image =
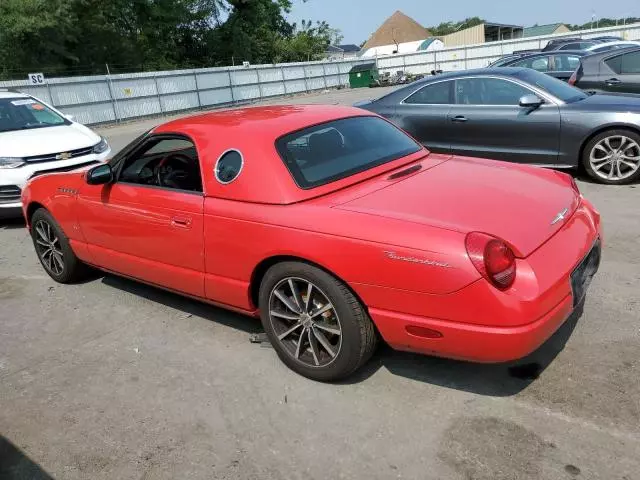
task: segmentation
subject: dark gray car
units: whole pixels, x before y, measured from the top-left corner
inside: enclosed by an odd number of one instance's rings
[[[569,83],[587,91],[607,93],[627,93],[640,94],[640,47],[631,47],[599,53],[583,57],[580,61],[580,65],[570,79]]]
[[[463,71],[434,76],[412,83],[376,100],[357,103],[355,106],[375,112],[391,120],[433,151],[480,157],[559,168],[575,168],[582,165],[593,178],[602,183],[619,184],[631,182],[640,177],[640,98],[609,95],[589,95],[561,81],[530,69],[509,67]]]

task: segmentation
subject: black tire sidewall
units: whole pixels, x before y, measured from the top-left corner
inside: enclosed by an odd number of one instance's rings
[[[600,133],[593,137],[585,146],[582,156],[582,164],[590,178],[596,182],[611,185],[622,185],[632,183],[640,178],[640,168],[631,176],[622,180],[608,180],[597,175],[593,170],[590,164],[590,155],[596,144],[606,137],[622,135],[626,136],[632,139],[640,146],[640,135],[633,131],[625,129],[611,129]]]
[[[265,275],[261,283],[259,298],[259,304],[262,324],[273,347],[282,361],[290,368],[305,377],[320,381],[331,381],[340,379],[352,373],[360,365],[363,349],[359,319],[370,321],[358,302],[353,303],[354,297],[350,294],[352,298],[345,297],[344,284],[319,268],[300,262],[283,262],[270,268]],[[335,360],[330,364],[324,367],[311,367],[293,358],[278,339],[271,324],[269,313],[269,300],[271,292],[278,283],[286,277],[296,277],[311,281],[325,293],[333,305],[339,318],[342,331],[341,348]]]
[[[50,213],[43,208],[36,210],[32,216],[30,221],[31,229],[31,235],[37,257],[44,269],[51,278],[60,283],[67,283],[71,282],[77,278],[81,267],[81,263],[73,251],[66,235]],[[54,231],[58,238],[63,255],[63,270],[60,274],[50,271],[42,259],[36,242],[37,234],[35,230],[35,225],[40,221],[44,221],[48,223]]]

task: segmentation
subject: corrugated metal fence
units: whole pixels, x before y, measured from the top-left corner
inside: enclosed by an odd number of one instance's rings
[[[75,115],[77,121],[87,124],[113,122],[153,115],[159,115],[254,101],[266,98],[348,85],[348,72],[355,64],[371,62],[373,58],[340,61],[294,63],[243,67],[213,68],[128,74],[46,79],[44,85],[30,85],[27,80],[0,82],[0,87],[13,88],[33,95],[69,114]],[[640,24],[629,25],[562,34],[487,43],[428,52],[421,52],[375,58],[381,72],[395,72],[399,70],[417,74],[426,74],[435,69],[447,71],[484,67],[493,60],[517,50],[542,48],[551,39],[566,36],[580,36],[587,38],[602,35],[617,35],[629,40],[640,40]]]
[[[30,85],[27,80],[0,82],[0,87],[8,87],[33,95],[66,113],[74,115],[78,122],[86,124],[113,122],[153,115],[158,115],[248,102],[271,97],[348,85],[348,72],[355,65],[366,61],[357,59],[337,62],[316,62],[222,68],[213,68],[65,78],[46,78],[44,85]]]

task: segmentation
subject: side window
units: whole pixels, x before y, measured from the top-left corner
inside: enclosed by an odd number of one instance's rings
[[[622,73],[621,72],[622,64],[622,57],[623,56],[619,55],[614,57],[606,59],[604,62],[612,71],[618,74]]]
[[[580,62],[580,57],[574,55],[570,55],[565,54],[561,55],[554,55],[554,67],[555,71],[574,71],[579,66]]]
[[[530,68],[534,69],[538,71],[545,72],[549,70],[549,64],[548,57],[544,56],[545,57],[540,57],[525,59],[515,63],[511,66],[518,67],[523,67]]]
[[[199,162],[195,146],[189,139],[179,136],[162,136],[156,137],[150,136],[141,146],[126,157],[118,181],[121,182],[193,192],[202,192],[202,183]]]
[[[404,101],[405,104],[451,104],[451,86],[453,82],[448,81],[431,84],[426,86],[414,93],[406,99]]]
[[[469,78],[465,79],[456,80],[455,94],[457,104],[470,105],[518,105],[521,97],[532,93],[531,91],[513,82],[496,78]]]
[[[635,51],[637,52],[632,52],[621,55],[621,74],[640,74],[640,51]]]
[[[242,169],[244,161],[241,153],[237,150],[228,150],[222,154],[215,164],[214,174],[217,181],[223,184],[228,184],[235,180],[239,175]]]

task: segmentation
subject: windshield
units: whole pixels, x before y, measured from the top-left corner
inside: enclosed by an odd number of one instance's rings
[[[566,103],[573,103],[584,99],[588,97],[584,92],[562,81],[542,73],[529,69],[524,69],[514,75],[532,85],[537,87],[547,92]]]
[[[276,143],[277,150],[300,188],[308,189],[335,181],[419,151],[422,147],[400,130],[381,118],[365,116],[349,118],[328,122],[301,130],[280,138]]]
[[[33,99],[21,97],[22,98],[0,98],[0,132],[40,128],[65,124],[69,123],[64,118],[47,107],[43,104]]]

